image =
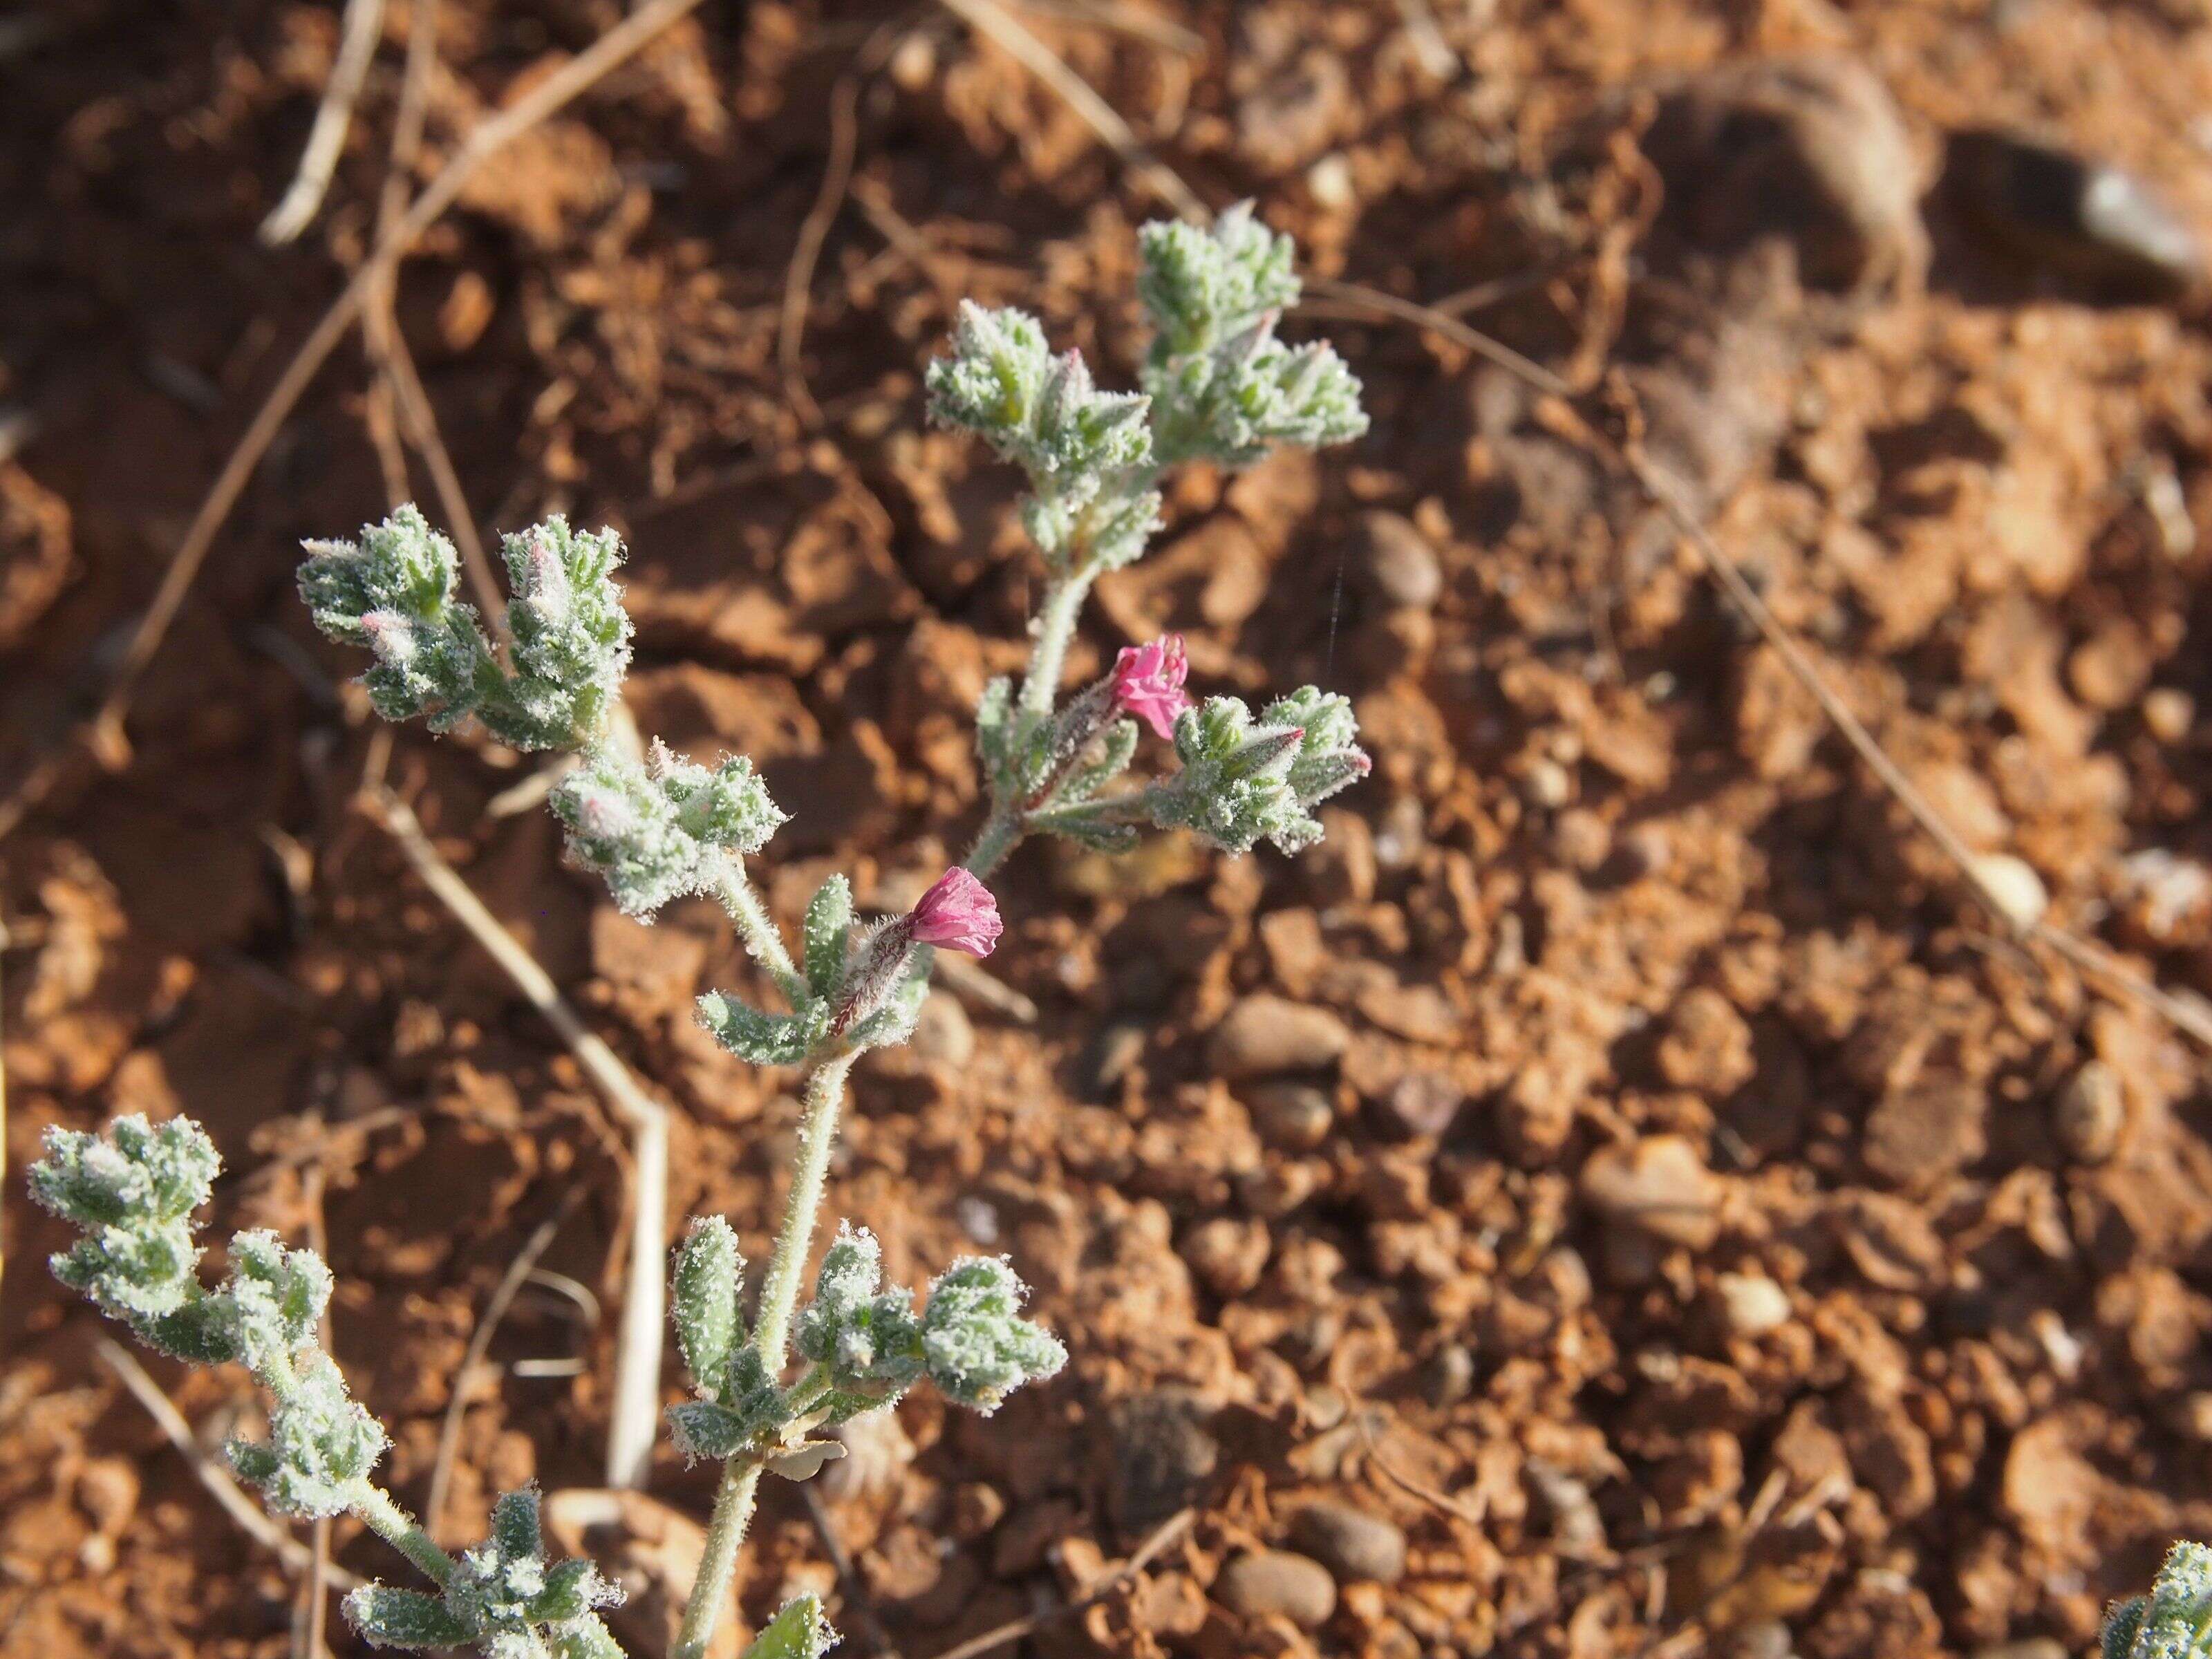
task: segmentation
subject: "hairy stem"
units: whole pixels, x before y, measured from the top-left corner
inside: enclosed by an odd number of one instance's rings
[[[1019,709],[1024,715],[1040,720],[1050,717],[1063,673],[1066,656],[1079,613],[1097,574],[1085,564],[1048,579],[1036,620],[1036,638],[1027,673],[1020,693]]]
[[[1014,805],[996,806],[982,827],[963,866],[980,879],[988,879],[1024,836],[1023,813]]]
[[[787,1341],[823,1195],[843,1097],[845,1079],[855,1056],[848,1054],[822,1062],[807,1079],[792,1187],[763,1289],[753,1341],[771,1377],[780,1373],[787,1355]]]
[[[421,1571],[441,1587],[449,1583],[455,1570],[455,1561],[435,1542],[418,1522],[378,1486],[363,1479],[349,1495],[351,1510],[372,1530],[408,1558]]]
[[[713,893],[731,917],[749,954],[767,971],[795,1008],[807,995],[805,982],[795,967],[781,933],[747,878],[740,862],[733,856],[725,860]]]
[[[855,1056],[845,1054],[820,1063],[807,1079],[792,1188],[762,1292],[753,1343],[771,1377],[780,1374],[786,1359],[788,1334],[822,1200],[848,1070]],[[757,1462],[734,1460],[726,1466],[709,1522],[702,1557],[672,1659],[702,1659],[730,1591],[736,1560],[754,1508],[761,1470]]]
[[[760,1463],[749,1460],[733,1460],[726,1465],[706,1534],[701,1562],[670,1659],[704,1659],[722,1609],[728,1600],[738,1553],[753,1512],[762,1470]]]

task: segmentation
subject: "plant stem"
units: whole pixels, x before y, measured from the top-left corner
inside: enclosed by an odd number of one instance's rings
[[[787,1356],[787,1340],[820,1206],[843,1097],[845,1079],[855,1056],[848,1054],[823,1061],[809,1077],[805,1089],[792,1187],[763,1289],[753,1341],[771,1378],[781,1372]]]
[[[363,1479],[351,1494],[351,1510],[372,1530],[407,1557],[423,1573],[442,1587],[450,1581],[456,1567],[453,1559],[434,1540],[422,1525],[381,1488]]]
[[[726,1465],[708,1528],[701,1561],[670,1659],[704,1659],[724,1604],[728,1601],[738,1553],[753,1511],[762,1471],[759,1462],[734,1460]]]
[[[1036,621],[1036,635],[1028,671],[1020,693],[1019,708],[1022,714],[1040,720],[1050,717],[1063,673],[1066,656],[1080,611],[1097,573],[1085,562],[1066,573],[1048,578]]]
[[[747,879],[741,863],[733,856],[725,860],[713,892],[734,922],[745,949],[772,978],[795,1008],[807,995],[806,985],[795,966],[779,929]]]
[[[1022,812],[1012,806],[995,807],[983,826],[963,866],[980,879],[987,878],[1004,860],[1023,837]]]
[[[822,1200],[852,1054],[825,1060],[810,1074],[805,1089],[792,1187],[763,1290],[752,1342],[771,1378],[780,1374],[786,1360],[787,1337]],[[757,1462],[733,1461],[726,1466],[707,1531],[705,1547],[672,1659],[702,1659],[730,1591],[737,1557],[754,1508],[761,1471]]]

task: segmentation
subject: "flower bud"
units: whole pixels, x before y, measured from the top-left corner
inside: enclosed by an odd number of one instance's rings
[[[963,868],[955,867],[946,872],[922,896],[907,919],[913,942],[951,949],[980,958],[990,955],[1004,929],[994,896],[981,882]]]

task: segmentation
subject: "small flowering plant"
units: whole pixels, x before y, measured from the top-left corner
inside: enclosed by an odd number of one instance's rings
[[[1066,655],[1087,595],[1100,574],[1138,559],[1160,523],[1162,477],[1186,460],[1241,468],[1277,447],[1344,442],[1366,429],[1356,380],[1328,345],[1286,346],[1274,329],[1298,293],[1291,246],[1240,206],[1201,227],[1157,223],[1142,232],[1139,294],[1156,332],[1138,392],[1103,392],[1078,353],[1053,354],[1035,317],[963,304],[948,353],[927,373],[931,416],[976,434],[1027,477],[1021,515],[1046,568],[1026,674],[988,685],[975,717],[988,805],[972,849],[902,915],[863,922],[847,877],[831,874],[805,908],[794,953],[745,873],[786,817],[745,757],[695,762],[655,742],[640,757],[612,739],[632,631],[612,576],[623,558],[618,538],[553,518],[502,543],[513,598],[500,640],[459,595],[455,549],[410,506],[349,541],[310,542],[298,585],[318,628],[373,657],[362,682],[378,714],[448,732],[471,720],[514,748],[579,752],[550,798],[574,863],[601,878],[621,909],[643,920],[687,895],[720,902],[782,1005],[764,1007],[718,990],[699,999],[700,1020],[735,1055],[804,1072],[804,1102],[789,1202],[747,1321],[746,1267],[726,1219],[696,1220],[675,1261],[672,1316],[695,1396],[668,1413],[677,1447],[724,1466],[702,1562],[673,1654],[702,1659],[723,1608],[763,1476],[807,1479],[837,1448],[815,1436],[924,1384],[981,1413],[1066,1362],[1060,1341],[1020,1315],[1024,1288],[1004,1260],[956,1261],[922,1298],[884,1283],[879,1248],[867,1231],[842,1227],[801,1299],[848,1072],[859,1054],[910,1036],[939,950],[988,957],[1004,927],[988,881],[1021,841],[1042,833],[1119,851],[1153,830],[1183,829],[1234,854],[1264,839],[1292,852],[1320,837],[1312,808],[1368,771],[1347,702],[1308,686],[1254,712],[1235,697],[1192,698],[1182,640],[1172,635],[1121,650],[1109,674],[1061,701]],[[54,1271],[156,1349],[187,1361],[243,1364],[276,1401],[267,1441],[234,1443],[232,1462],[283,1514],[356,1516],[398,1547],[434,1588],[365,1587],[346,1609],[373,1644],[422,1649],[475,1645],[495,1659],[605,1659],[619,1651],[598,1613],[620,1595],[586,1561],[546,1561],[532,1491],[501,1497],[483,1546],[451,1557],[371,1477],[388,1440],[319,1344],[331,1275],[319,1258],[262,1232],[233,1237],[228,1278],[211,1291],[201,1283],[192,1213],[208,1200],[219,1160],[198,1125],[120,1118],[100,1137],[55,1130],[31,1178],[34,1197],[83,1231]],[[814,1659],[835,1639],[812,1597],[800,1597],[756,1640],[757,1659]],[[1173,764],[1153,782],[1125,785],[1145,727],[1170,749]]]

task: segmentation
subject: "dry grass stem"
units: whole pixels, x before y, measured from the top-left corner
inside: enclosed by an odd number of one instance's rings
[[[1151,152],[1125,119],[1068,65],[994,0],[939,0],[942,4],[1003,49],[1059,95],[1153,194],[1182,217],[1200,222],[1211,219],[1212,212],[1178,174]]]
[[[265,245],[280,246],[295,240],[312,222],[323,202],[350,125],[353,111],[382,31],[384,0],[347,0],[341,26],[341,42],[294,179],[283,198],[259,226],[259,238]]]

